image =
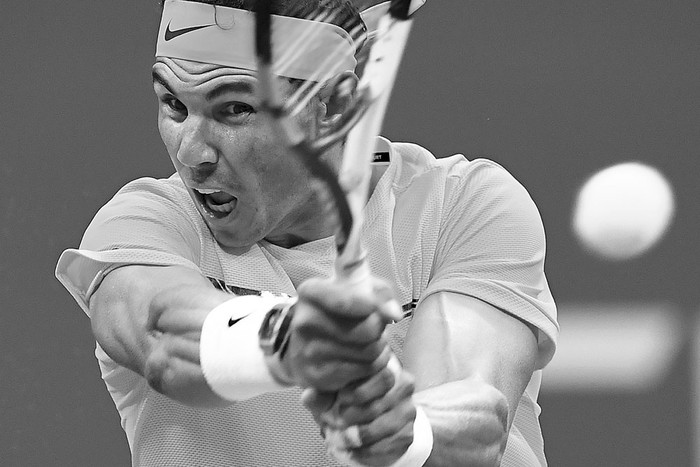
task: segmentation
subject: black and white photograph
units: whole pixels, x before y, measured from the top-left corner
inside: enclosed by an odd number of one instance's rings
[[[4,0],[0,12],[0,311],[0,465],[10,467],[341,467],[700,467],[700,5],[693,1],[335,0],[71,0],[60,2]]]

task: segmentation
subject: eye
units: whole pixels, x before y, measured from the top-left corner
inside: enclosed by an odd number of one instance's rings
[[[163,104],[173,113],[185,116],[188,114],[186,106],[180,101],[174,97],[165,95],[160,99]]]
[[[221,111],[222,115],[227,118],[238,118],[246,116],[250,114],[255,113],[255,109],[251,105],[239,102],[230,102],[221,107]]]

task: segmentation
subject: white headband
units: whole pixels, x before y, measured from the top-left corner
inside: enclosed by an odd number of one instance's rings
[[[175,58],[252,70],[257,69],[254,43],[255,15],[249,11],[183,0],[165,0],[157,42],[156,56]],[[279,75],[300,79],[314,79],[321,70],[326,77],[344,71],[353,71],[356,65],[355,46],[349,34],[339,26],[326,23],[275,15],[272,42],[275,46],[277,55],[283,57],[298,51],[300,44],[294,39],[307,34],[311,40],[305,40],[303,53],[294,53],[294,59],[282,64],[274,72]],[[328,57],[338,57],[329,62]]]

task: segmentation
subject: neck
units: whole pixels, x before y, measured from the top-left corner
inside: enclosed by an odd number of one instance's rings
[[[337,229],[336,212],[335,204],[327,193],[327,188],[319,183],[315,189],[310,190],[313,192],[299,213],[295,215],[291,222],[286,222],[286,229],[275,229],[281,233],[272,232],[264,238],[268,242],[284,248],[292,248],[299,245],[331,236],[335,234]],[[384,165],[375,165],[372,169],[367,199],[370,198],[376,186],[388,167]]]
[[[291,248],[299,245],[331,236],[335,233],[337,226],[335,205],[330,197],[326,192],[326,188],[317,182],[310,191],[310,195],[305,202],[299,204],[299,208],[288,216],[275,230],[265,237],[266,241],[285,248]]]

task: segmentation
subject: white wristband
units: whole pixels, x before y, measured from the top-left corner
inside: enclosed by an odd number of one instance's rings
[[[431,454],[433,446],[433,434],[431,425],[427,416],[421,407],[416,405],[416,416],[414,421],[413,432],[414,435],[412,443],[404,454],[394,463],[389,467],[414,467],[423,466]]]
[[[207,383],[216,394],[227,400],[244,400],[265,393],[286,388],[275,381],[268,368],[263,351],[260,347],[258,333],[262,322],[266,314],[271,308],[285,300],[275,296],[239,296],[225,302],[214,308],[206,317],[202,329],[200,340],[200,365]]]

